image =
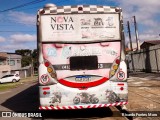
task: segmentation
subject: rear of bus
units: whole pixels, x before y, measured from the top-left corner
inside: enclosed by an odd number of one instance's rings
[[[124,51],[124,43],[122,15],[120,8],[105,6],[88,5],[66,6],[58,7],[53,4],[47,4],[44,8],[39,10],[37,19],[38,37],[39,65],[39,79],[40,105],[39,109],[48,110],[73,109],[92,108],[115,106],[127,104],[127,97],[128,91],[126,78],[127,74]]]

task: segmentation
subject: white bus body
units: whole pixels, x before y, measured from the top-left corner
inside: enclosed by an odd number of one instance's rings
[[[68,109],[73,109],[92,108],[114,106],[122,105],[127,104],[128,96],[127,74],[127,70],[125,61],[124,46],[125,43],[123,29],[122,12],[121,8],[105,6],[89,5],[66,6],[58,7],[51,4],[47,4],[44,8],[39,10],[37,17],[37,30],[39,58],[39,79],[40,105],[39,109],[51,110]]]

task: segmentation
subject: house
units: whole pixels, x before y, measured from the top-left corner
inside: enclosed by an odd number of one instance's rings
[[[160,44],[160,40],[150,40],[148,41],[144,41],[141,45],[140,47],[141,49],[148,48],[151,46]]]
[[[0,78],[5,74],[7,74],[10,70],[11,72],[11,69],[7,62],[7,59],[8,57],[7,53],[0,53]]]
[[[21,62],[22,56],[20,55],[18,55],[14,53],[8,53],[0,52],[0,77],[1,77],[7,74],[13,74],[18,73],[19,75],[19,71],[21,70]]]

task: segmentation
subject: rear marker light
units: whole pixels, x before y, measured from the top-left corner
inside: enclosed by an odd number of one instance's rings
[[[40,13],[40,14],[44,14],[45,12],[43,9]]]
[[[82,7],[78,7],[78,10],[81,11],[84,9]]]
[[[121,12],[121,9],[120,8],[116,8],[115,11],[116,12]]]

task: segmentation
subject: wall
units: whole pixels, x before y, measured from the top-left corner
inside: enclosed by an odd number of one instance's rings
[[[160,72],[160,45],[154,45],[156,46],[152,46],[148,48],[139,50],[140,51],[129,52],[129,53],[126,58],[128,65],[129,70],[132,71],[136,71],[151,72]]]
[[[21,68],[21,62],[22,56],[14,54],[8,54],[8,59],[6,60],[10,61],[10,64],[11,70],[20,70]],[[11,64],[11,61],[14,61],[14,65]],[[19,61],[19,62],[18,63],[18,61]]]

